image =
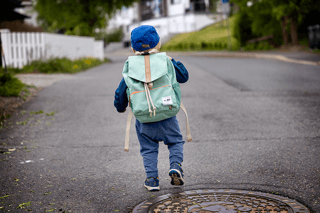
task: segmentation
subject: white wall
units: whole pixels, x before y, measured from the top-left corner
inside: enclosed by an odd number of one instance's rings
[[[211,18],[204,14],[199,14],[195,15],[195,21],[194,19],[195,26],[195,30],[199,30],[205,27],[214,23],[215,21]]]
[[[66,57],[72,60],[79,58],[86,57],[94,57],[103,60],[104,56],[103,47],[103,41],[95,41],[94,38],[88,37],[70,36],[45,33],[12,33],[8,30],[1,30],[1,37],[5,56],[7,65],[21,68],[28,63],[34,60],[43,59],[47,59],[53,57],[57,57],[59,58]]]
[[[168,10],[168,14],[169,18],[171,16],[183,15],[185,12],[185,7],[184,0],[174,0],[177,2],[173,4],[171,4],[171,0],[167,0]]]
[[[95,49],[94,38],[88,37],[84,37],[65,35],[61,35],[45,33],[46,46],[46,50],[47,56],[52,56],[67,57],[73,60],[77,58],[89,56],[93,57],[94,55]]]

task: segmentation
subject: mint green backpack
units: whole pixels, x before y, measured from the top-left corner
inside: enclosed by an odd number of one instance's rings
[[[128,151],[129,141],[129,134],[131,121],[133,114],[142,123],[156,122],[175,116],[179,111],[181,107],[187,116],[184,106],[181,102],[181,93],[179,84],[176,79],[175,69],[171,61],[165,53],[156,53],[156,54],[132,56],[129,57],[124,66],[122,73],[127,87],[127,94],[130,106],[132,111],[129,112],[126,137],[126,145],[125,150]],[[187,118],[187,133],[188,141],[192,141],[188,120],[188,116]]]

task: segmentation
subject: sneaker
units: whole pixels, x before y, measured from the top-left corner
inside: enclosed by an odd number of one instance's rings
[[[183,175],[183,171],[180,164],[176,163],[173,163],[170,167],[169,175],[171,178],[171,185],[174,185],[179,186],[184,185]]]
[[[153,178],[155,177],[149,177],[151,178],[147,178],[144,184],[145,187],[150,191],[158,191],[160,190],[159,181],[159,177]]]

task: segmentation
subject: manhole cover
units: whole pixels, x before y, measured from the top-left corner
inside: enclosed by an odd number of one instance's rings
[[[202,213],[218,212],[225,213],[257,213],[310,213],[308,209],[303,205],[294,200],[288,198],[266,193],[248,191],[238,190],[226,190],[221,189],[217,190],[201,190],[187,191],[177,194],[169,194],[145,201],[140,204],[133,209],[133,213],[181,213],[179,212],[187,213],[191,212]]]

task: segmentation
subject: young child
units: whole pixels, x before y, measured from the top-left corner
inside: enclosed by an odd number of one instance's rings
[[[167,146],[170,152],[169,158],[170,164],[169,176],[171,177],[171,185],[184,185],[183,172],[181,165],[183,161],[183,146],[185,142],[183,139],[176,116],[157,122],[149,123],[141,123],[136,119],[136,130],[140,146],[140,152],[143,158],[143,161],[147,178],[144,185],[149,191],[160,191],[157,165],[158,159],[159,141],[163,141]],[[157,54],[161,46],[160,38],[153,26],[143,25],[136,28],[131,32],[132,51],[137,55],[140,55],[146,52],[150,54]],[[127,86],[123,78],[122,79],[115,93],[115,98],[114,105],[119,113],[125,112],[128,105],[128,100],[126,92]],[[182,63],[178,61],[178,62],[168,56],[171,60],[175,69],[176,74],[176,78],[179,83],[184,83],[188,81],[188,72]]]

